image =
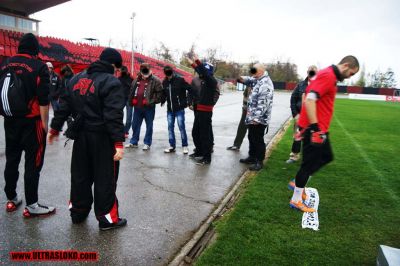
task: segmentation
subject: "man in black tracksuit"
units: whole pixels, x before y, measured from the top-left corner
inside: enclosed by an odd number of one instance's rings
[[[192,133],[193,140],[197,151],[191,155],[191,158],[195,158],[197,164],[202,165],[206,165],[211,163],[211,155],[213,142],[212,133],[212,114],[215,94],[218,86],[217,80],[213,76],[213,66],[207,63],[203,64],[196,56],[194,62],[188,58],[189,62],[198,74],[201,80],[201,89],[198,96],[198,100],[197,105],[193,106],[195,115]]]
[[[46,139],[48,119],[49,89],[49,73],[46,65],[36,58],[39,52],[39,44],[36,38],[33,34],[29,33],[23,36],[19,43],[18,50],[18,54],[6,60],[1,69],[6,72],[8,67],[13,70],[22,82],[23,87],[18,88],[26,91],[27,101],[27,113],[19,116],[14,113],[4,117],[4,122],[6,146],[6,164],[4,173],[5,183],[5,191],[8,201],[5,209],[9,212],[15,211],[22,202],[21,198],[17,195],[16,190],[19,173],[18,169],[21,158],[22,152],[25,151],[25,168],[24,179],[26,206],[23,213],[25,217],[29,217],[54,213],[56,208],[38,204],[38,192],[39,178],[43,163],[46,145]],[[9,107],[12,100],[2,97],[1,102],[2,109]],[[7,86],[5,82],[2,85],[2,95]]]
[[[301,109],[303,100],[303,96],[307,87],[312,79],[316,74],[318,70],[316,66],[309,66],[306,79],[297,84],[295,88],[292,93],[290,101],[290,105],[292,116],[295,121],[294,125],[294,129],[295,133],[298,130],[297,123]],[[290,156],[286,163],[294,163],[298,161],[300,157],[301,145],[301,140],[294,139],[293,142],[291,151]]]
[[[118,201],[115,193],[119,168],[119,161],[123,156],[124,127],[123,122],[123,111],[126,97],[120,81],[113,75],[115,68],[121,67],[122,59],[118,51],[107,47],[101,54],[99,60],[91,64],[87,70],[73,77],[67,86],[67,92],[61,97],[60,108],[56,113],[51,123],[49,138],[50,145],[56,139],[64,123],[71,113],[76,121],[81,121],[73,147],[71,166],[71,187],[70,210],[73,223],[79,223],[84,221],[89,213],[93,202],[93,198],[91,186],[94,182],[94,210],[99,223],[100,230],[116,228],[126,225],[126,219],[119,218],[118,209]]]

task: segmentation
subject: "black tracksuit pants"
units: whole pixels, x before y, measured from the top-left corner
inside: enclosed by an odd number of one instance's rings
[[[43,128],[42,121],[38,118],[5,118],[4,123],[6,146],[6,164],[4,173],[5,181],[5,186],[4,190],[9,201],[16,197],[16,190],[19,173],[18,169],[23,150],[25,153],[25,160],[24,183],[26,204],[29,205],[38,202],[38,189],[40,172],[42,168],[46,145],[46,134]]]
[[[299,171],[298,171],[295,179],[296,187],[303,188],[305,187],[308,181],[310,175],[311,175],[317,171],[323,166],[327,164],[333,160],[333,155],[329,139],[329,136],[327,132],[327,138],[324,144],[317,146],[311,145],[310,136],[311,136],[310,129],[306,130],[304,135],[303,142],[302,163]]]
[[[211,161],[211,152],[213,144],[212,123],[212,112],[198,111],[194,111],[194,122],[192,132],[192,136],[194,144],[196,148],[196,152],[206,160]]]
[[[266,125],[259,124],[257,125],[250,125],[252,124],[248,125],[248,129],[249,151],[249,157],[254,158],[258,161],[261,162],[264,160],[265,156],[266,149],[266,145],[264,141],[264,134],[266,127]]]
[[[247,115],[247,110],[243,109],[242,108],[242,113],[240,121],[238,126],[236,136],[233,145],[239,148],[240,148],[244,138],[247,132],[247,127],[245,123],[246,113]]]
[[[71,183],[70,206],[71,216],[87,216],[90,212],[94,194],[94,208],[95,214],[98,220],[103,222],[114,223],[118,221],[118,202],[115,194],[119,170],[119,162],[115,162],[113,158],[115,151],[114,145],[106,132],[85,131],[80,132],[78,138],[74,141],[71,164]],[[92,195],[92,186],[94,183],[94,192]]]
[[[292,145],[292,147],[291,152],[296,154],[300,153],[301,149],[301,141],[298,141],[294,139]],[[299,127],[295,124],[297,124],[297,120],[296,119],[293,127],[294,134],[295,132],[296,134],[296,132],[298,128]]]

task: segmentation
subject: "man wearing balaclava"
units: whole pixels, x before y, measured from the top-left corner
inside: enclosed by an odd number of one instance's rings
[[[119,228],[127,224],[127,220],[120,217],[118,211],[118,201],[116,195],[117,182],[119,170],[119,162],[123,157],[124,126],[123,121],[123,110],[126,100],[124,91],[121,83],[114,75],[116,69],[122,66],[122,58],[119,52],[112,48],[105,48],[101,54],[99,59],[90,65],[88,69],[74,76],[67,85],[66,91],[60,98],[60,108],[56,112],[51,124],[51,128],[48,139],[50,145],[57,139],[63,125],[71,114],[74,119],[74,126],[69,125],[69,130],[73,128],[74,142],[71,163],[71,189],[69,206],[71,218],[74,224],[81,223],[88,217],[94,197],[94,211],[99,224],[99,230],[105,230]],[[94,183],[94,196],[91,190]]]
[[[129,98],[129,102],[134,109],[132,123],[133,134],[129,144],[125,145],[126,148],[137,148],[138,146],[140,131],[143,120],[145,120],[146,126],[146,133],[145,133],[143,150],[147,152],[150,148],[152,143],[153,126],[153,122],[155,115],[156,104],[160,103],[163,93],[162,85],[160,79],[153,74],[148,63],[143,63],[140,67],[140,72],[136,80],[132,84],[132,89]]]
[[[304,94],[307,87],[310,83],[312,79],[316,74],[318,70],[316,66],[309,66],[306,79],[298,83],[291,95],[290,104],[293,119],[295,120],[294,127],[295,133],[298,129],[297,122],[301,110]],[[298,161],[300,157],[301,145],[301,140],[294,139],[293,142],[291,151],[290,156],[286,163],[294,163]]]
[[[273,84],[263,64],[257,63],[250,70],[251,77],[242,77],[237,80],[248,86],[254,86],[249,97],[246,117],[245,122],[248,128],[249,150],[249,156],[245,159],[240,159],[240,163],[251,164],[253,165],[249,167],[249,170],[258,171],[262,169],[263,165],[263,161],[265,157],[266,147],[264,140],[265,132],[268,132],[268,127],[270,122],[271,116],[274,88]]]
[[[31,33],[26,33],[19,42],[18,50],[18,54],[8,59],[1,68],[7,75],[4,79],[0,77],[0,86],[3,97],[1,99],[1,113],[4,117],[4,121],[6,148],[6,164],[4,174],[5,182],[5,186],[4,190],[8,200],[6,206],[7,212],[14,212],[22,203],[22,199],[16,192],[17,183],[19,176],[18,170],[23,150],[25,154],[25,169],[24,178],[26,207],[23,213],[24,217],[29,217],[52,214],[55,213],[55,208],[38,203],[38,189],[40,173],[43,165],[46,146],[46,135],[48,127],[49,83],[49,74],[47,66],[37,58],[39,51],[39,43],[35,36]],[[24,95],[23,99],[18,97]],[[17,109],[17,104],[20,104]]]

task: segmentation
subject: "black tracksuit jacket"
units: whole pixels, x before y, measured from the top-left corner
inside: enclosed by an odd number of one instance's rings
[[[51,128],[57,131],[61,131],[63,124],[71,114],[75,118],[80,112],[84,118],[84,124],[83,129],[91,131],[106,131],[114,143],[122,142],[125,140],[124,135],[123,112],[126,102],[125,97],[125,93],[120,81],[113,75],[114,69],[112,65],[106,62],[100,60],[91,64],[87,70],[80,73],[73,77],[67,85],[66,93],[61,97],[59,110],[55,112],[55,116],[51,123]],[[86,92],[92,80],[94,81],[86,96]],[[84,104],[84,96],[87,97],[86,104]]]

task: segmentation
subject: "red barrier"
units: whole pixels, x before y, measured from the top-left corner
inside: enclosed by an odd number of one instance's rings
[[[297,83],[291,82],[287,82],[285,88],[287,90],[294,90],[295,86],[296,88]]]
[[[393,96],[394,92],[394,89],[390,88],[380,88],[379,90],[379,94],[382,95]]]
[[[348,86],[347,89],[347,93],[351,93],[362,94],[363,92],[363,87],[355,86]]]

